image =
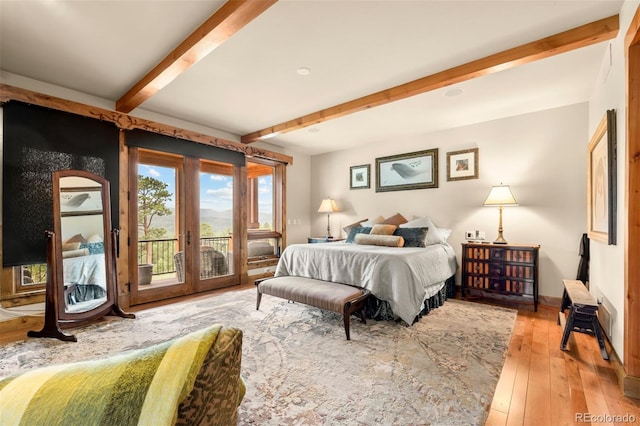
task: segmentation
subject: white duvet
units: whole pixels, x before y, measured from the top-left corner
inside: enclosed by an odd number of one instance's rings
[[[430,245],[425,248],[400,248],[353,244],[340,242],[313,244],[296,244],[288,246],[283,252],[276,269],[275,276],[299,276],[357,286],[367,289],[379,299],[389,302],[394,313],[408,324],[412,324],[422,308],[424,301],[439,292],[446,279],[454,275],[457,268],[457,262],[453,248],[448,244],[440,244]]]

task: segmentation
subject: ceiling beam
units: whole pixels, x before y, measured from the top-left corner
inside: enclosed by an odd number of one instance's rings
[[[238,31],[278,1],[276,0],[229,0],[188,37],[164,59],[120,98],[116,102],[116,111],[128,113],[148,99],[175,79],[183,72],[210,53]]]
[[[406,83],[337,105],[247,134],[241,137],[241,142],[249,143],[323,122],[444,87],[501,71],[615,38],[619,29],[619,16],[615,15],[594,22],[476,60]]]

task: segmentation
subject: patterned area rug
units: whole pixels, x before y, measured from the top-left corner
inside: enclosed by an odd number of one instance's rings
[[[265,295],[259,311],[255,310],[255,290],[248,289],[161,307],[140,312],[135,320],[113,319],[74,330],[78,343],[67,343],[52,339],[31,339],[0,346],[0,377],[49,364],[102,357],[119,352],[142,347],[172,338],[214,323],[237,327],[243,330],[242,374],[247,386],[247,393],[239,409],[239,424],[274,425],[479,425],[484,423],[501,370],[516,316],[515,310],[453,300],[434,310],[411,327],[388,321],[361,323],[356,317],[351,320],[351,341],[346,340],[340,315]]]

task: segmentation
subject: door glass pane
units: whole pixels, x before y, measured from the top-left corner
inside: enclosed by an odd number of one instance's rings
[[[176,168],[140,163],[138,169],[138,290],[142,290],[175,283],[176,279],[180,282],[184,282],[184,270],[180,268],[184,263],[184,258],[180,259],[181,245],[179,227],[179,213],[176,188],[178,175]]]
[[[203,162],[200,174],[200,193],[199,220],[200,242],[200,279],[208,279],[233,274],[233,256],[231,243],[232,239],[234,213],[233,208],[233,183],[232,168],[227,165],[219,165],[215,163]]]

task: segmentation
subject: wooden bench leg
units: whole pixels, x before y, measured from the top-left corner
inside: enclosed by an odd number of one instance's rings
[[[567,349],[566,347],[568,340],[570,334],[573,329],[574,322],[575,318],[575,310],[572,306],[564,331],[563,332],[563,336],[561,342],[560,349],[564,351],[568,350]]]
[[[608,360],[609,358],[606,349],[603,335],[601,330],[600,325],[596,316],[592,316],[592,326],[599,344],[601,354],[603,359]]]

